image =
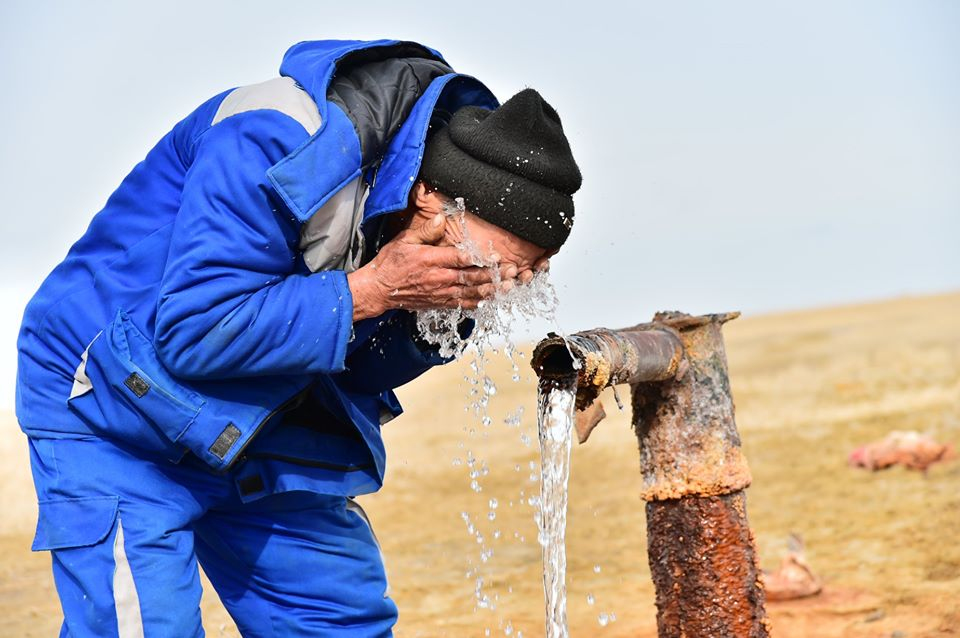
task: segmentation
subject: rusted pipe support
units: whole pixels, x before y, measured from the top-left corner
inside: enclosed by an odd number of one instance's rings
[[[707,636],[722,638],[765,638],[770,635],[756,551],[746,515],[744,490],[752,481],[737,432],[721,326],[737,314],[694,317],[680,313],[659,313],[653,320],[676,330],[683,345],[687,367],[683,375],[658,383],[635,384],[632,389],[634,427],[640,443],[640,461],[643,480],[642,497],[647,500],[648,558],[657,594],[658,630],[660,638]]]
[[[753,539],[746,517],[744,492],[738,491],[729,495],[710,497],[693,497],[649,502],[646,507],[649,563],[656,590],[658,634],[661,638],[701,637],[722,638],[757,638],[769,636],[770,629],[764,610],[764,597]]]
[[[643,480],[642,497],[647,501],[680,498],[686,496],[712,496],[726,494],[746,488],[751,483],[751,475],[741,451],[741,443],[734,419],[734,407],[728,379],[727,364],[721,329],[722,323],[733,318],[735,314],[693,317],[679,313],[659,313],[654,320],[674,329],[682,342],[686,363],[684,375],[659,383],[637,384],[633,386],[633,422],[640,444],[640,461]]]
[[[536,346],[530,363],[541,378],[552,379],[566,378],[575,374],[578,378],[577,408],[581,410],[591,404],[605,387],[625,383],[633,384],[646,381],[659,381],[673,377],[682,369],[683,351],[680,339],[673,330],[651,324],[646,324],[629,329],[623,330],[594,329],[563,337],[552,333]]]

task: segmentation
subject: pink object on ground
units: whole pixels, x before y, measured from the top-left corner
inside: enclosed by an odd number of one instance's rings
[[[815,575],[805,559],[802,540],[796,534],[790,537],[789,550],[781,560],[779,568],[773,572],[764,572],[762,576],[767,601],[782,601],[808,597],[820,593],[822,589],[822,584],[819,578]]]
[[[914,431],[893,431],[881,440],[858,447],[848,455],[848,466],[861,467],[875,471],[887,468],[897,464],[903,465],[909,469],[925,470],[932,464],[955,457],[952,445],[939,443],[930,437]]]

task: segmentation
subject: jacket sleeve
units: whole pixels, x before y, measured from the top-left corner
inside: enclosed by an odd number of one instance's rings
[[[272,190],[265,171],[307,138],[303,128],[289,117],[276,111],[260,110],[234,115],[206,130],[195,143],[194,159],[186,175],[158,300],[154,343],[161,361],[174,374],[187,379],[216,379],[294,373],[329,373],[342,371],[352,324],[352,300],[344,271],[304,274],[299,266],[299,226]]]
[[[420,339],[416,332],[416,318],[412,313],[405,311],[396,311],[373,334],[348,355],[346,362],[347,370],[336,377],[341,386],[349,390],[370,393],[376,393],[394,389],[413,380],[434,366],[446,364],[454,359],[440,356],[437,347]],[[466,338],[473,329],[473,321],[463,321],[459,328],[462,337]]]

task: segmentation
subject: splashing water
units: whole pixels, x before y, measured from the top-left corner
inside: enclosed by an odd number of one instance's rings
[[[463,240],[457,247],[467,252],[477,266],[490,268],[493,282],[497,290],[493,298],[481,302],[476,310],[452,309],[436,309],[417,312],[417,326],[423,340],[438,347],[440,355],[449,358],[461,356],[471,344],[478,352],[478,360],[482,364],[486,350],[490,349],[494,339],[504,339],[508,344],[503,351],[513,363],[513,348],[511,339],[514,320],[519,319],[526,321],[537,317],[546,318],[554,323],[558,301],[555,289],[549,282],[547,272],[537,272],[528,284],[516,285],[508,291],[499,290],[500,274],[496,263],[491,261],[470,236],[465,221],[465,211],[462,198],[457,198],[453,204],[445,205],[444,212],[448,218],[460,224]],[[457,328],[466,320],[473,320],[474,326],[471,334],[465,339]],[[519,369],[514,365],[515,372]]]
[[[489,268],[497,293],[474,310],[456,309],[438,309],[417,312],[417,329],[424,341],[437,347],[440,355],[449,358],[459,358],[469,351],[473,354],[465,380],[468,384],[469,405],[464,410],[474,415],[482,424],[481,428],[463,427],[468,437],[480,436],[485,438],[493,421],[489,415],[490,401],[499,392],[496,383],[485,372],[490,353],[499,353],[498,345],[512,366],[512,381],[519,382],[521,378],[516,356],[523,357],[523,352],[517,352],[512,341],[512,330],[516,320],[528,321],[537,316],[556,324],[557,295],[545,272],[536,273],[531,283],[515,285],[508,291],[499,290],[500,274],[498,265],[485,257],[494,250],[490,245],[484,252],[471,237],[466,226],[463,200],[458,198],[443,207],[449,222],[459,224],[463,240],[457,247],[469,254],[472,262],[478,266]],[[472,518],[466,511],[462,514],[469,535],[475,538],[480,551],[478,562],[468,558],[467,578],[473,581],[476,610],[496,610],[499,596],[487,588],[497,579],[485,579],[483,572],[489,570],[493,552],[491,545],[501,539],[501,531],[496,529],[485,537],[479,527],[483,525],[496,526],[498,501],[483,491],[483,479],[488,471],[485,463],[466,449],[466,460],[454,459],[454,465],[465,465],[468,471],[471,490],[487,502],[488,509]],[[531,445],[531,437],[521,428],[522,406],[503,421],[526,446]],[[514,630],[509,620],[500,618],[500,627],[506,635],[514,634],[519,638],[523,633]],[[461,326],[472,320],[473,327],[468,337],[461,336]],[[528,505],[539,510],[539,498],[530,497]],[[540,477],[531,473],[531,481],[536,482]],[[522,543],[525,538],[515,533],[515,537]]]
[[[513,367],[512,381],[521,381],[512,336],[515,321],[542,318],[556,325],[557,295],[545,272],[537,272],[529,283],[514,286],[508,291],[499,290],[500,274],[498,265],[490,260],[471,237],[466,226],[463,200],[458,198],[443,208],[448,220],[459,224],[463,240],[457,247],[469,254],[473,263],[490,269],[497,293],[474,310],[458,308],[421,311],[417,313],[417,328],[423,340],[436,346],[442,357],[458,358],[472,349],[471,374],[464,377],[468,384],[470,406],[464,410],[473,412],[483,425],[482,437],[492,422],[488,413],[490,400],[498,391],[496,384],[485,372],[489,352],[497,353],[496,341],[503,341],[502,351]],[[535,510],[543,552],[545,593],[547,604],[547,638],[566,638],[566,554],[564,545],[573,409],[574,381],[570,388],[557,388],[540,398],[540,432],[541,460],[539,476],[535,463],[530,463],[530,482],[541,482],[541,496],[525,498],[521,489],[520,499]],[[498,501],[483,494],[488,506],[485,516],[480,512],[475,519],[465,512],[461,513],[469,535],[475,537],[480,549],[480,562],[469,561],[471,567],[465,575],[473,581],[476,609],[494,610],[499,596],[487,591],[487,582],[482,575],[494,553],[479,528],[482,519],[496,525]],[[466,449],[466,461],[471,489],[479,495],[484,490],[481,482],[486,472],[486,464]],[[503,421],[508,427],[520,429],[523,411],[521,407]],[[522,636],[508,620],[500,619],[500,627],[504,634]],[[470,336],[462,337],[460,329],[468,321],[474,322]],[[528,447],[531,443],[530,437],[521,429],[519,440]],[[498,528],[491,533],[494,542],[501,538],[501,532]],[[476,430],[464,427],[469,436],[475,436]],[[513,532],[520,543],[524,542],[523,536]],[[489,246],[486,255],[494,250]]]
[[[538,396],[538,421],[541,452],[541,487],[540,508],[537,519],[539,530],[538,539],[542,547],[546,612],[546,638],[568,638],[565,577],[566,569],[565,538],[569,473],[576,386],[576,378],[563,382],[541,380]]]
[[[449,358],[460,357],[472,344],[480,352],[485,352],[490,346],[494,339],[504,339],[510,344],[514,320],[519,319],[526,321],[538,317],[553,319],[558,302],[554,287],[549,282],[547,272],[537,272],[528,284],[517,285],[506,292],[498,291],[493,298],[481,302],[476,310],[456,309],[436,309],[417,312],[417,326],[421,336],[425,341],[438,347],[440,355]],[[473,332],[466,338],[462,337],[458,329],[463,321],[474,320]],[[512,346],[504,349],[506,355],[513,361]],[[515,367],[516,381],[520,379]]]

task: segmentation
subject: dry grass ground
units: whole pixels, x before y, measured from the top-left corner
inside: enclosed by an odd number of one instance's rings
[[[755,481],[748,493],[749,514],[765,567],[774,567],[791,531],[806,540],[809,561],[825,581],[825,593],[809,600],[768,605],[776,636],[786,638],[847,636],[920,638],[960,635],[960,461],[934,466],[927,475],[896,468],[873,474],[845,467],[845,456],[854,445],[875,439],[894,429],[917,429],[960,444],[960,293],[855,306],[740,319],[725,327],[738,422]],[[501,356],[494,356],[487,371],[500,388],[489,408],[493,423],[487,428],[463,408],[467,401],[466,362],[435,371],[400,392],[408,413],[385,429],[391,461],[387,484],[380,494],[363,499],[383,545],[395,598],[402,610],[397,636],[462,636],[503,635],[508,622],[515,636],[541,636],[543,622],[540,557],[532,508],[524,502],[539,489],[529,476],[537,458],[533,380],[523,359],[519,383]],[[617,413],[612,397],[605,398],[609,416],[587,444],[573,450],[567,551],[570,625],[572,636],[655,636],[653,588],[646,563],[644,506],[637,496],[638,460],[628,413]],[[34,511],[24,443],[10,421],[0,431],[2,522],[0,529],[0,636],[52,636],[59,626],[59,609],[49,574],[49,557],[28,553]],[[210,636],[238,635],[212,595],[203,603]],[[475,610],[473,568],[479,565],[486,593],[497,598],[495,610]],[[480,546],[468,532],[460,512],[468,513],[494,552],[487,563],[480,561]],[[468,451],[488,467],[477,492],[471,490],[466,461]],[[519,429],[502,421],[522,404],[525,412]],[[617,620],[602,628],[597,619],[601,612],[614,612]],[[488,520],[490,498],[497,498],[496,519]]]

